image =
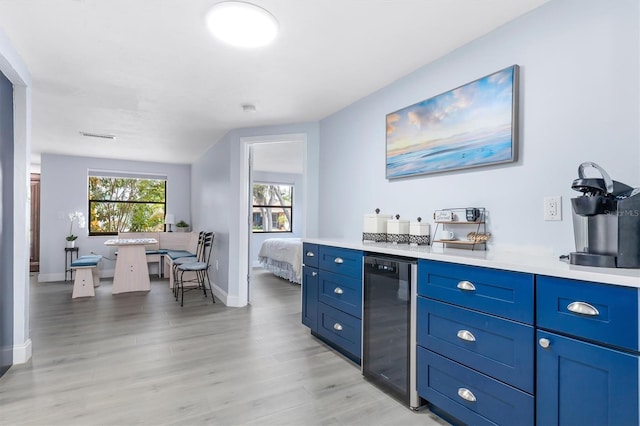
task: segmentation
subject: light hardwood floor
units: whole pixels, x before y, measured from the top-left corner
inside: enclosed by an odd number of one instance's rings
[[[12,367],[0,381],[0,425],[201,425],[440,425],[447,424],[426,410],[413,412],[364,380],[358,367],[334,352],[312,336],[300,321],[300,288],[256,268],[252,287],[253,303],[247,308],[228,308],[218,301],[215,305],[194,290],[186,295],[183,309],[173,298],[166,280],[152,279],[150,293],[111,294],[111,280],[103,280],[94,298],[71,299],[72,284],[31,282],[31,336],[33,343],[33,358],[29,363]]]

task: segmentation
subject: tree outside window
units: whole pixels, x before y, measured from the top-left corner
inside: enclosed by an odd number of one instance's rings
[[[293,185],[288,185],[265,183],[253,183],[253,233],[272,232],[292,232],[292,207]]]
[[[164,230],[164,222],[166,203],[166,180],[155,179],[89,176],[89,235],[116,235],[120,232],[160,232]]]

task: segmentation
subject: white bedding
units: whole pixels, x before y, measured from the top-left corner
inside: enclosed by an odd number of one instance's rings
[[[294,282],[301,283],[302,261],[302,242],[300,238],[269,238],[263,242],[258,254],[258,258],[265,268],[277,275]]]

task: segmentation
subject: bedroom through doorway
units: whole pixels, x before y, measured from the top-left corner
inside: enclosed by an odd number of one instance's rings
[[[267,284],[271,286],[281,283],[283,290],[292,286],[299,286],[301,281],[301,238],[304,234],[305,182],[304,152],[306,139],[305,135],[285,135],[284,137],[254,138],[247,144],[248,154],[248,164],[246,180],[248,221],[247,232],[247,259],[245,264],[247,268],[247,301],[251,304],[259,303],[261,291],[258,287]],[[300,245],[297,256],[295,247],[290,246]]]

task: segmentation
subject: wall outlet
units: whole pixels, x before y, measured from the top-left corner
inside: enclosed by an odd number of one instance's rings
[[[562,205],[561,196],[550,196],[544,198],[544,221],[562,221]]]

